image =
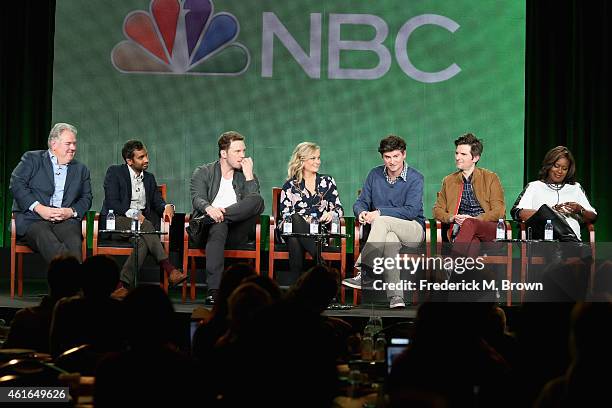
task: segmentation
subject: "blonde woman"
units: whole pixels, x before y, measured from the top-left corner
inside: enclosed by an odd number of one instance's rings
[[[328,224],[332,221],[333,213],[337,213],[338,217],[343,217],[343,211],[335,181],[331,176],[318,173],[321,164],[320,147],[313,142],[302,142],[295,147],[288,165],[288,177],[282,188],[280,199],[280,216],[279,229],[282,230],[284,220],[287,215],[291,216],[293,232],[309,232],[309,224],[310,216],[314,211],[322,224]],[[313,239],[292,237],[287,239],[290,268],[292,272],[300,275],[303,271],[303,265],[305,250],[315,258],[316,249]]]

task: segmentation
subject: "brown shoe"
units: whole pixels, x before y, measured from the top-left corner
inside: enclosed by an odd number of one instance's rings
[[[184,273],[177,269],[173,269],[169,275],[168,279],[171,287],[174,287],[182,283],[187,279],[188,275],[186,272]]]
[[[122,286],[118,288],[111,294],[111,298],[119,300],[123,300],[127,295],[129,291],[128,290],[128,289]]]

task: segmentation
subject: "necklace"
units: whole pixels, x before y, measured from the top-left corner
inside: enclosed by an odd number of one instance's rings
[[[560,200],[560,190],[564,187],[564,183],[558,184],[554,183],[550,183],[546,182],[547,187],[556,192],[557,194],[557,203],[555,204],[559,204]]]
[[[546,182],[547,187],[554,191],[559,191],[563,188],[565,184],[564,183],[558,184],[554,183],[550,183]]]

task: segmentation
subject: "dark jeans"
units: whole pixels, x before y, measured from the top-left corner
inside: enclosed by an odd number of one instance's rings
[[[48,263],[56,256],[62,254],[72,255],[82,262],[82,244],[81,223],[64,221],[55,223],[50,221],[43,220],[34,223],[29,226],[25,234],[26,241],[33,250],[41,254],[44,260]]]
[[[224,268],[224,249],[226,244],[233,245],[239,245],[248,242],[248,235],[255,225],[260,215],[264,210],[264,202],[261,196],[255,193],[245,195],[244,199],[226,208],[223,222],[211,224],[206,227],[206,262],[207,282],[209,290],[218,290]],[[199,246],[203,243],[197,243]]]

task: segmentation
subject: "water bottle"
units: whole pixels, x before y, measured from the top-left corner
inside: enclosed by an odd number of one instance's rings
[[[319,232],[319,222],[318,217],[316,212],[312,212],[311,214],[310,229],[310,233],[313,234],[318,234]]]
[[[551,241],[553,240],[553,229],[552,220],[547,220],[544,229],[544,240]]]
[[[382,317],[380,316],[371,316],[366,326],[366,330],[369,329],[371,334],[373,337],[377,335],[383,328],[383,324]]]
[[[331,233],[336,234],[340,233],[340,222],[338,214],[336,212],[332,212],[331,231]]]
[[[131,231],[139,231],[139,213],[141,212],[136,212],[138,213],[133,214],[131,222]]]
[[[386,353],[386,340],[384,335],[380,335],[376,337],[374,356],[374,360],[379,362],[383,362],[385,361]]]
[[[364,334],[362,338],[361,345],[361,359],[364,361],[370,361],[373,359],[374,345],[372,336],[368,334]]]
[[[361,385],[363,377],[362,373],[358,369],[354,369],[349,372],[348,379],[349,386],[348,391],[348,396],[351,398],[358,398],[359,396],[358,391]]]
[[[109,209],[106,219],[106,229],[109,230],[115,230],[115,215],[113,210],[111,209]]]
[[[283,227],[283,232],[286,233],[292,233],[292,218],[290,214],[288,213],[287,212],[284,216]]]
[[[498,221],[496,231],[496,239],[503,239],[505,238],[506,228],[504,221],[504,219],[500,218]]]

